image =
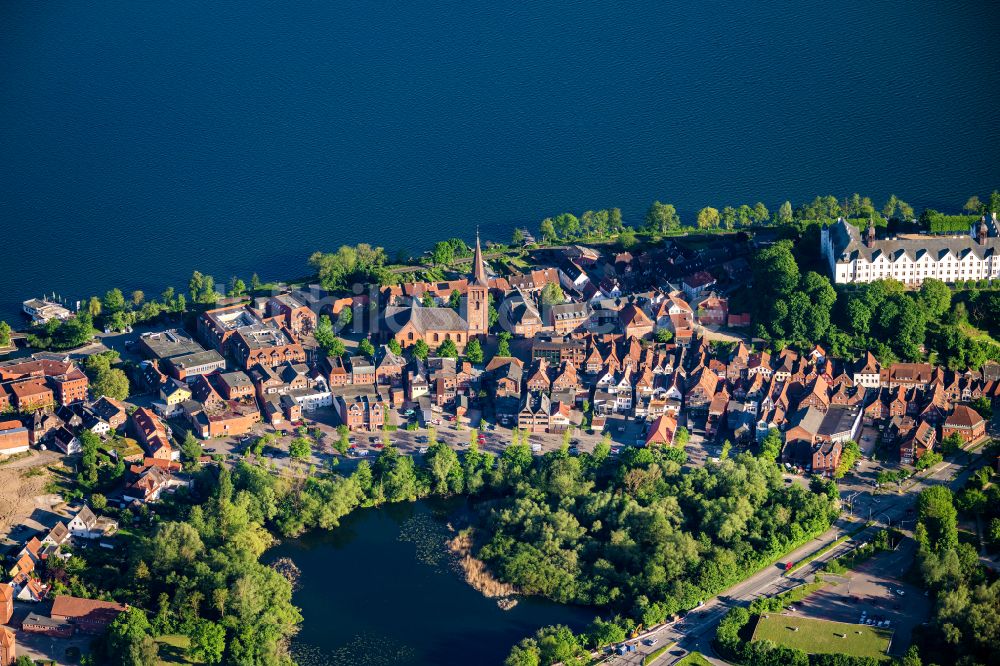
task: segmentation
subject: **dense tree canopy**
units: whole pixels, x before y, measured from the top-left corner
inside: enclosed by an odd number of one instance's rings
[[[322,287],[332,290],[345,290],[355,283],[365,284],[370,283],[384,285],[392,282],[392,276],[386,267],[387,257],[383,248],[362,243],[355,246],[343,245],[334,253],[315,252],[309,259],[309,264],[316,271]]]

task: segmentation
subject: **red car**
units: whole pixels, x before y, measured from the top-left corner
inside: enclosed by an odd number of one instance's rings
[[[374,445],[374,448],[380,450],[384,448],[384,444],[380,442]]]

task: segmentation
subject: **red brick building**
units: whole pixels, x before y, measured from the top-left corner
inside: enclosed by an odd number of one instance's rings
[[[299,337],[314,330],[317,323],[317,316],[309,307],[290,294],[281,294],[268,299],[266,306],[267,317],[279,320],[282,325]]]
[[[965,405],[957,405],[951,415],[949,415],[942,426],[942,437],[946,438],[953,434],[957,434],[967,443],[977,440],[985,435],[985,419],[976,411]]]
[[[79,598],[66,595],[60,595],[55,598],[50,615],[53,620],[67,622],[71,624],[78,630],[85,633],[96,634],[102,633],[121,613],[127,610],[129,606],[114,602]]]
[[[364,430],[373,431],[381,428],[384,423],[384,410],[381,400],[367,395],[361,395],[352,397],[336,396],[336,404],[342,423],[352,431],[357,430]]]
[[[132,422],[138,440],[146,449],[149,457],[164,460],[171,460],[173,456],[173,451],[169,441],[165,425],[155,413],[146,408],[139,408],[132,414]]]

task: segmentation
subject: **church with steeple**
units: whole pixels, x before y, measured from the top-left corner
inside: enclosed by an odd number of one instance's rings
[[[471,276],[468,280],[457,311],[449,307],[423,305],[420,298],[412,297],[406,306],[388,306],[385,311],[385,322],[390,335],[406,349],[422,339],[432,350],[438,349],[445,340],[452,340],[461,353],[470,339],[487,335],[489,328],[489,281],[478,232],[477,233]]]
[[[473,275],[468,287],[466,298],[466,318],[468,325],[468,336],[483,336],[488,333],[489,323],[489,287],[485,264],[483,259],[479,235],[477,230],[475,251],[473,262]]]

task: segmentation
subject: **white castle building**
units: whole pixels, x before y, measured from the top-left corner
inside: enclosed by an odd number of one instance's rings
[[[935,278],[945,282],[1000,278],[1000,242],[996,213],[990,218],[983,217],[979,223],[971,225],[969,234],[944,236],[917,234],[905,234],[882,240],[876,240],[874,226],[869,226],[863,237],[859,229],[842,219],[821,229],[821,253],[828,262],[833,280],[837,284],[865,283],[884,278],[891,278],[909,285],[919,285],[927,278]]]

